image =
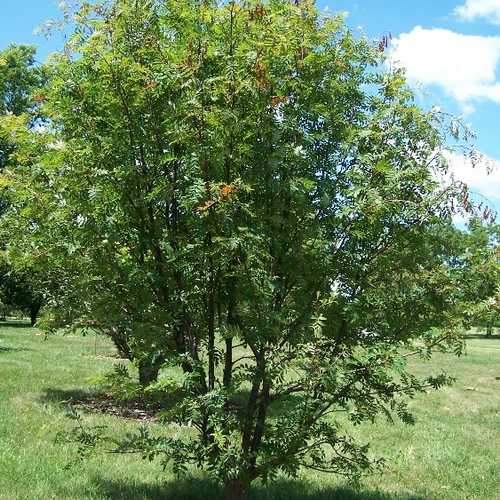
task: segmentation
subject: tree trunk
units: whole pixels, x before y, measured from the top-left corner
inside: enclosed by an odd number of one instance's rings
[[[145,387],[149,385],[157,380],[160,369],[164,361],[163,359],[159,358],[153,362],[147,358],[141,360],[138,365],[139,375],[139,380],[141,385]]]
[[[35,303],[31,305],[30,310],[30,321],[31,327],[34,327],[37,321],[39,312],[41,307],[40,303]]]
[[[226,346],[225,353],[225,360],[223,376],[223,383],[224,387],[229,388],[231,385],[232,380],[233,358],[233,342],[232,338],[228,338],[225,342]]]
[[[493,334],[493,326],[490,322],[490,324],[487,324],[486,331],[486,337],[491,337]]]
[[[244,499],[248,490],[248,485],[243,480],[239,479],[230,480],[225,483],[224,492],[224,496],[225,500],[240,500]]]
[[[108,330],[104,330],[104,333],[110,337],[114,344],[121,358],[128,359],[131,361],[134,359],[132,351],[129,344],[128,338],[129,336],[126,330],[124,330],[114,327],[113,327]]]

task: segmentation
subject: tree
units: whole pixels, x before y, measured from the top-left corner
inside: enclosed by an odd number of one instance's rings
[[[283,0],[238,2],[119,0],[95,7],[84,2],[74,15],[76,28],[65,52],[52,61],[43,109],[52,124],[45,134],[25,140],[29,167],[20,166],[8,177],[13,200],[10,221],[23,229],[8,251],[13,260],[31,259],[35,266],[59,274],[62,284],[50,300],[55,313],[72,321],[83,318],[102,330],[123,332],[132,357],[149,367],[149,380],[165,359],[183,370],[182,399],[164,418],[193,429],[192,442],[141,432],[119,448],[170,461],[180,473],[191,463],[204,468],[225,485],[227,499],[240,499],[254,479],[272,480],[279,471],[294,477],[301,467],[353,476],[373,466],[366,446],[358,444],[343,431],[334,415],[343,410],[356,425],[394,412],[406,422],[413,422],[405,401],[416,393],[450,382],[443,374],[420,380],[408,373],[405,362],[411,354],[429,355],[435,348],[462,350],[463,275],[444,236],[455,210],[469,205],[466,189],[457,183],[442,187],[435,174],[445,172],[443,116],[417,108],[402,72],[384,70],[382,47],[354,38],[338,17],[324,18],[309,0],[296,4]]]
[[[1,269],[2,283],[0,298],[1,303],[19,310],[27,314],[30,319],[31,326],[35,326],[42,304],[42,297],[38,291],[34,290],[32,282],[24,281],[22,276],[12,273],[12,269],[8,267]]]
[[[12,45],[0,52],[0,117],[12,119],[29,113],[28,123],[22,123],[34,127],[36,123],[36,98],[33,100],[33,93],[43,85],[43,70],[35,64],[35,47],[20,45]],[[1,302],[5,305],[15,307],[29,314],[32,325],[35,324],[42,302],[41,294],[34,290],[34,285],[36,278],[30,270],[15,271],[3,254],[0,258],[0,294]],[[8,167],[10,159],[15,152],[16,148],[15,140],[6,129],[0,128],[0,174]],[[0,198],[0,217],[8,208],[8,197],[4,193]],[[0,242],[3,249],[6,244],[6,240]],[[6,237],[7,241],[9,236],[7,231]]]
[[[500,325],[500,291],[498,288],[496,292],[496,297],[490,297],[486,299],[481,308],[476,316],[476,320],[478,325],[485,328],[485,333],[486,337],[493,337],[494,327],[498,328]]]
[[[494,326],[500,323],[500,226],[495,223],[488,224],[476,217],[469,221],[467,231],[459,233],[459,243],[461,247],[462,265],[467,278],[464,282],[464,291],[472,304],[472,308],[469,312],[471,325],[485,327],[487,337],[492,335]]]

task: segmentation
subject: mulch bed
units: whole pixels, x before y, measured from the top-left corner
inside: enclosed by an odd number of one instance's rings
[[[96,394],[78,398],[73,398],[65,402],[77,410],[81,410],[90,413],[98,413],[116,416],[123,418],[130,419],[142,422],[151,422],[156,421],[155,415],[160,408],[154,405],[148,404],[142,401],[121,402],[105,394]]]

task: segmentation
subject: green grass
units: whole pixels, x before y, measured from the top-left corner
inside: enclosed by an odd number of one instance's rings
[[[90,390],[88,380],[98,372],[108,370],[116,360],[111,345],[99,338],[96,357],[93,337],[57,336],[46,339],[32,329],[13,325],[0,328],[0,500],[94,499],[133,499],[206,500],[220,498],[220,490],[197,473],[190,480],[178,481],[169,470],[163,471],[158,463],[149,464],[134,456],[99,455],[68,471],[65,467],[74,457],[74,447],[55,443],[56,432],[74,425],[65,414],[63,401]],[[390,425],[384,421],[354,430],[360,438],[372,442],[373,452],[387,457],[387,468],[384,474],[365,478],[359,488],[354,490],[335,477],[304,472],[299,481],[282,481],[266,488],[257,484],[251,495],[252,500],[277,499],[304,500],[354,500],[499,499],[500,452],[500,338],[476,339],[469,340],[468,355],[459,359],[439,354],[429,363],[416,363],[415,372],[426,374],[444,369],[457,378],[457,383],[452,387],[420,397],[412,403],[417,419],[417,426],[410,427],[400,424]],[[133,421],[111,416],[91,414],[84,417],[91,424],[106,424],[117,437],[140,424]],[[169,429],[172,434],[181,431]]]

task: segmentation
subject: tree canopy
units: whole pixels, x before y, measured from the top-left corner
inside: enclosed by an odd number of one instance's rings
[[[76,26],[65,52],[51,60],[41,111],[50,123],[42,133],[23,134],[20,122],[3,124],[18,131],[19,151],[16,167],[6,175],[12,206],[4,222],[19,228],[9,250],[11,257],[58,276],[58,288],[47,292],[56,324],[88,324],[109,334],[130,358],[147,364],[151,381],[164,361],[183,370],[183,383],[175,389],[179,402],[164,418],[195,430],[191,441],[141,432],[120,449],[160,456],[181,472],[191,463],[204,468],[225,484],[228,498],[239,498],[254,479],[272,480],[279,471],[294,477],[301,467],[353,476],[374,465],[367,448],[346,435],[335,416],[341,410],[356,424],[394,413],[408,423],[413,422],[405,401],[417,392],[441,386],[450,380],[442,374],[419,380],[406,371],[409,354],[428,354],[435,348],[461,349],[462,310],[471,298],[462,294],[463,269],[457,265],[445,236],[453,214],[469,204],[465,187],[455,182],[444,187],[437,178],[446,171],[444,119],[439,112],[419,109],[401,71],[388,71],[383,64],[383,47],[353,36],[340,17],[323,17],[311,1],[186,1],[118,0],[95,6],[84,2],[74,14]]]

